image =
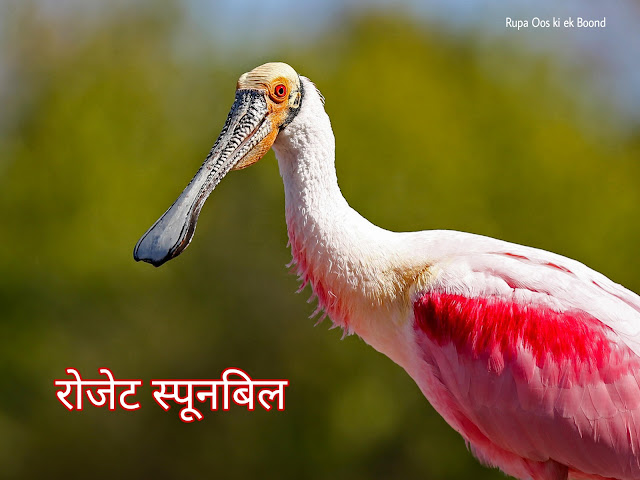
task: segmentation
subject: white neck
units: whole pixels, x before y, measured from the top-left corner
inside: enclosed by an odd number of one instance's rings
[[[401,292],[397,292],[398,281],[391,266],[396,259],[394,245],[395,235],[372,224],[350,207],[342,195],[337,182],[335,166],[335,141],[329,120],[319,95],[311,82],[303,78],[305,93],[301,109],[294,121],[279,134],[273,147],[275,151],[284,183],[287,227],[294,260],[303,284],[310,283],[319,303],[335,324],[341,326],[349,333],[357,333],[376,348],[383,351],[387,350],[375,336],[382,335],[381,326],[373,324],[381,311],[388,312],[399,303],[395,301]],[[383,330],[395,328],[388,318]],[[385,332],[389,340],[395,335]]]

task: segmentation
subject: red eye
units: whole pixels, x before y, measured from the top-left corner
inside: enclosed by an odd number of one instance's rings
[[[275,96],[281,99],[285,97],[287,93],[287,89],[285,85],[281,84],[279,84],[275,86],[274,91]]]

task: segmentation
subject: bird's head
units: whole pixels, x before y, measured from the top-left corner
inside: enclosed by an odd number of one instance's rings
[[[235,99],[223,128],[209,155],[190,183],[174,203],[139,240],[134,249],[134,258],[159,266],[180,254],[189,244],[193,236],[200,211],[207,197],[229,171],[245,168],[260,160],[268,151],[276,140],[278,133],[293,121],[300,109],[304,98],[304,89],[301,79],[294,69],[285,63],[267,63],[243,74],[238,80]]]

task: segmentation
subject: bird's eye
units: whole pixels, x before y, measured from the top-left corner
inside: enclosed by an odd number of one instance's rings
[[[283,84],[279,84],[277,85],[276,85],[273,91],[275,96],[279,99],[283,99],[286,95],[287,93],[287,89],[285,85]]]

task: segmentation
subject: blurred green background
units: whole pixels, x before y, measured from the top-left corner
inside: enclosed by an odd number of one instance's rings
[[[343,193],[353,207],[376,224],[394,230],[444,228],[468,231],[547,249],[579,260],[640,293],[640,128],[612,104],[618,87],[605,84],[599,95],[580,87],[601,73],[596,62],[567,66],[555,55],[573,42],[569,32],[551,50],[537,49],[514,32],[493,37],[477,25],[464,28],[426,19],[408,7],[358,5],[329,13],[329,22],[314,29],[294,28],[286,10],[294,2],[274,2],[267,24],[260,21],[257,2],[241,2],[230,25],[212,4],[203,9],[195,2],[91,2],[92,8],[68,2],[5,2],[0,8],[0,478],[180,478],[431,479],[504,478],[500,472],[480,466],[401,369],[358,339],[306,319],[315,307],[306,303],[310,291],[296,296],[297,279],[288,273],[283,191],[273,152],[252,169],[232,173],[216,190],[203,210],[194,242],[183,255],[159,269],[132,261],[132,248],[139,237],[176,198],[200,165],[224,123],[239,74],[267,61],[285,61],[314,81],[323,93],[337,140],[337,169]],[[285,412],[206,411],[203,422],[182,424],[176,406],[166,413],[154,403],[148,385],[137,393],[143,408],[133,413],[94,408],[69,413],[56,399],[52,380],[66,378],[65,368],[76,367],[85,378],[98,378],[98,367],[111,367],[117,379],[218,378],[225,367],[241,367],[254,378],[289,378]],[[323,11],[322,2],[316,2],[308,15]],[[505,15],[492,19],[501,29]],[[243,29],[243,14],[252,28]],[[617,29],[613,16],[607,29]]]

